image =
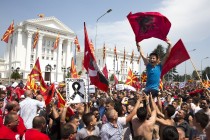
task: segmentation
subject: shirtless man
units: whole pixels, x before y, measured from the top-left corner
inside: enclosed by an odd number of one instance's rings
[[[156,122],[156,114],[157,116],[155,106],[156,106],[154,100],[153,100],[151,95],[149,96],[150,100],[152,109],[151,116],[147,121],[147,113],[148,115],[146,108],[144,107],[140,107],[137,111],[137,115],[133,117],[132,124],[134,132],[134,140],[137,139],[141,139],[139,138],[146,140],[151,140],[152,138],[153,131],[155,122]]]

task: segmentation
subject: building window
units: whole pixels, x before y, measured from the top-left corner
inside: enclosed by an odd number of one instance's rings
[[[42,56],[42,59],[44,59],[44,56]]]
[[[53,54],[53,50],[51,50],[51,54]]]
[[[47,46],[49,47],[50,46],[50,42],[49,40]]]
[[[53,60],[53,57],[51,57],[51,60]]]
[[[54,42],[52,42],[52,47],[54,47]]]
[[[49,57],[46,57],[46,60],[49,60]]]
[[[127,60],[126,62],[126,68],[127,66]],[[126,71],[127,73],[127,70]]]
[[[42,53],[45,53],[45,48],[43,48],[42,51]]]
[[[31,60],[34,60],[34,55],[31,55]]]
[[[47,49],[47,54],[49,54],[49,49]]]
[[[46,41],[47,40],[43,39],[42,45],[45,46]]]
[[[99,66],[100,64],[100,59],[99,61]]]

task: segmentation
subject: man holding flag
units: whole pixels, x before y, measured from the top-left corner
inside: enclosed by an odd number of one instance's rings
[[[146,86],[144,90],[144,91],[147,95],[151,92],[153,96],[154,97],[158,95],[159,89],[160,76],[161,76],[162,67],[165,63],[170,53],[171,49],[171,43],[169,39],[167,39],[166,42],[168,44],[168,48],[165,56],[161,62],[160,61],[159,57],[157,53],[152,53],[149,55],[149,59],[145,56],[142,50],[142,49],[138,43],[137,42],[137,46],[140,50],[140,54],[143,59],[145,66],[146,64],[146,69],[147,79]]]

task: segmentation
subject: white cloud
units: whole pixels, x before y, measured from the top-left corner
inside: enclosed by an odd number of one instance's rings
[[[178,39],[182,38],[183,42],[189,46],[185,46],[189,50],[194,49],[195,47],[194,43],[198,44],[198,43],[203,41],[210,37],[210,28],[208,28],[210,24],[210,7],[209,9],[210,1],[208,0],[201,0],[197,1],[187,0],[172,0],[174,1],[163,0],[160,7],[156,9],[149,11],[158,11],[164,15],[170,20],[172,24],[171,29],[168,36],[174,44],[178,41]],[[108,47],[113,47],[117,44],[117,49],[123,50],[126,46],[126,50],[131,52],[134,48],[136,54],[137,50],[135,44],[135,39],[134,34],[130,25],[126,17],[123,21],[118,21],[110,23],[104,23],[100,22],[98,25],[97,48],[102,48],[104,41]],[[165,42],[158,39],[148,39],[141,42],[141,46],[142,46],[145,53],[149,53],[158,45],[156,44],[161,44],[166,46]],[[90,38],[95,42],[95,33],[96,35],[95,25],[87,26],[88,33]],[[78,32],[82,38],[83,36],[83,31]],[[185,73],[182,66],[181,70],[181,74]],[[198,60],[197,65],[202,58],[197,58]],[[202,50],[204,51],[199,53],[205,53],[205,49]],[[190,69],[193,70],[193,68]]]

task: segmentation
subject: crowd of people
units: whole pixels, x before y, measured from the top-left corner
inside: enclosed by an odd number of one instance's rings
[[[49,104],[46,106],[42,95],[36,93],[32,90],[26,90],[19,100],[15,93],[8,90],[0,90],[0,139],[16,139],[29,140],[44,139],[59,140],[72,139],[81,140],[85,139],[90,140],[144,140],[160,139],[167,140],[182,140],[187,139],[192,140],[196,139],[205,140],[210,138],[210,128],[209,124],[210,116],[210,108],[209,110],[210,100],[207,90],[198,85],[197,87],[191,87],[187,86],[182,89],[176,88],[170,88],[160,91],[157,97],[153,97],[152,94],[146,94],[142,91],[137,92],[126,90],[118,91],[112,88],[112,92],[105,93],[98,90],[96,94],[90,94],[90,99],[88,103],[81,103],[75,104],[67,103],[63,106],[58,107],[58,98],[56,94]],[[65,87],[58,89],[64,99],[66,96]],[[73,113],[69,113],[69,109],[73,111]],[[197,93],[193,93],[192,91],[198,91]],[[12,98],[10,97],[16,95],[16,97]]]

